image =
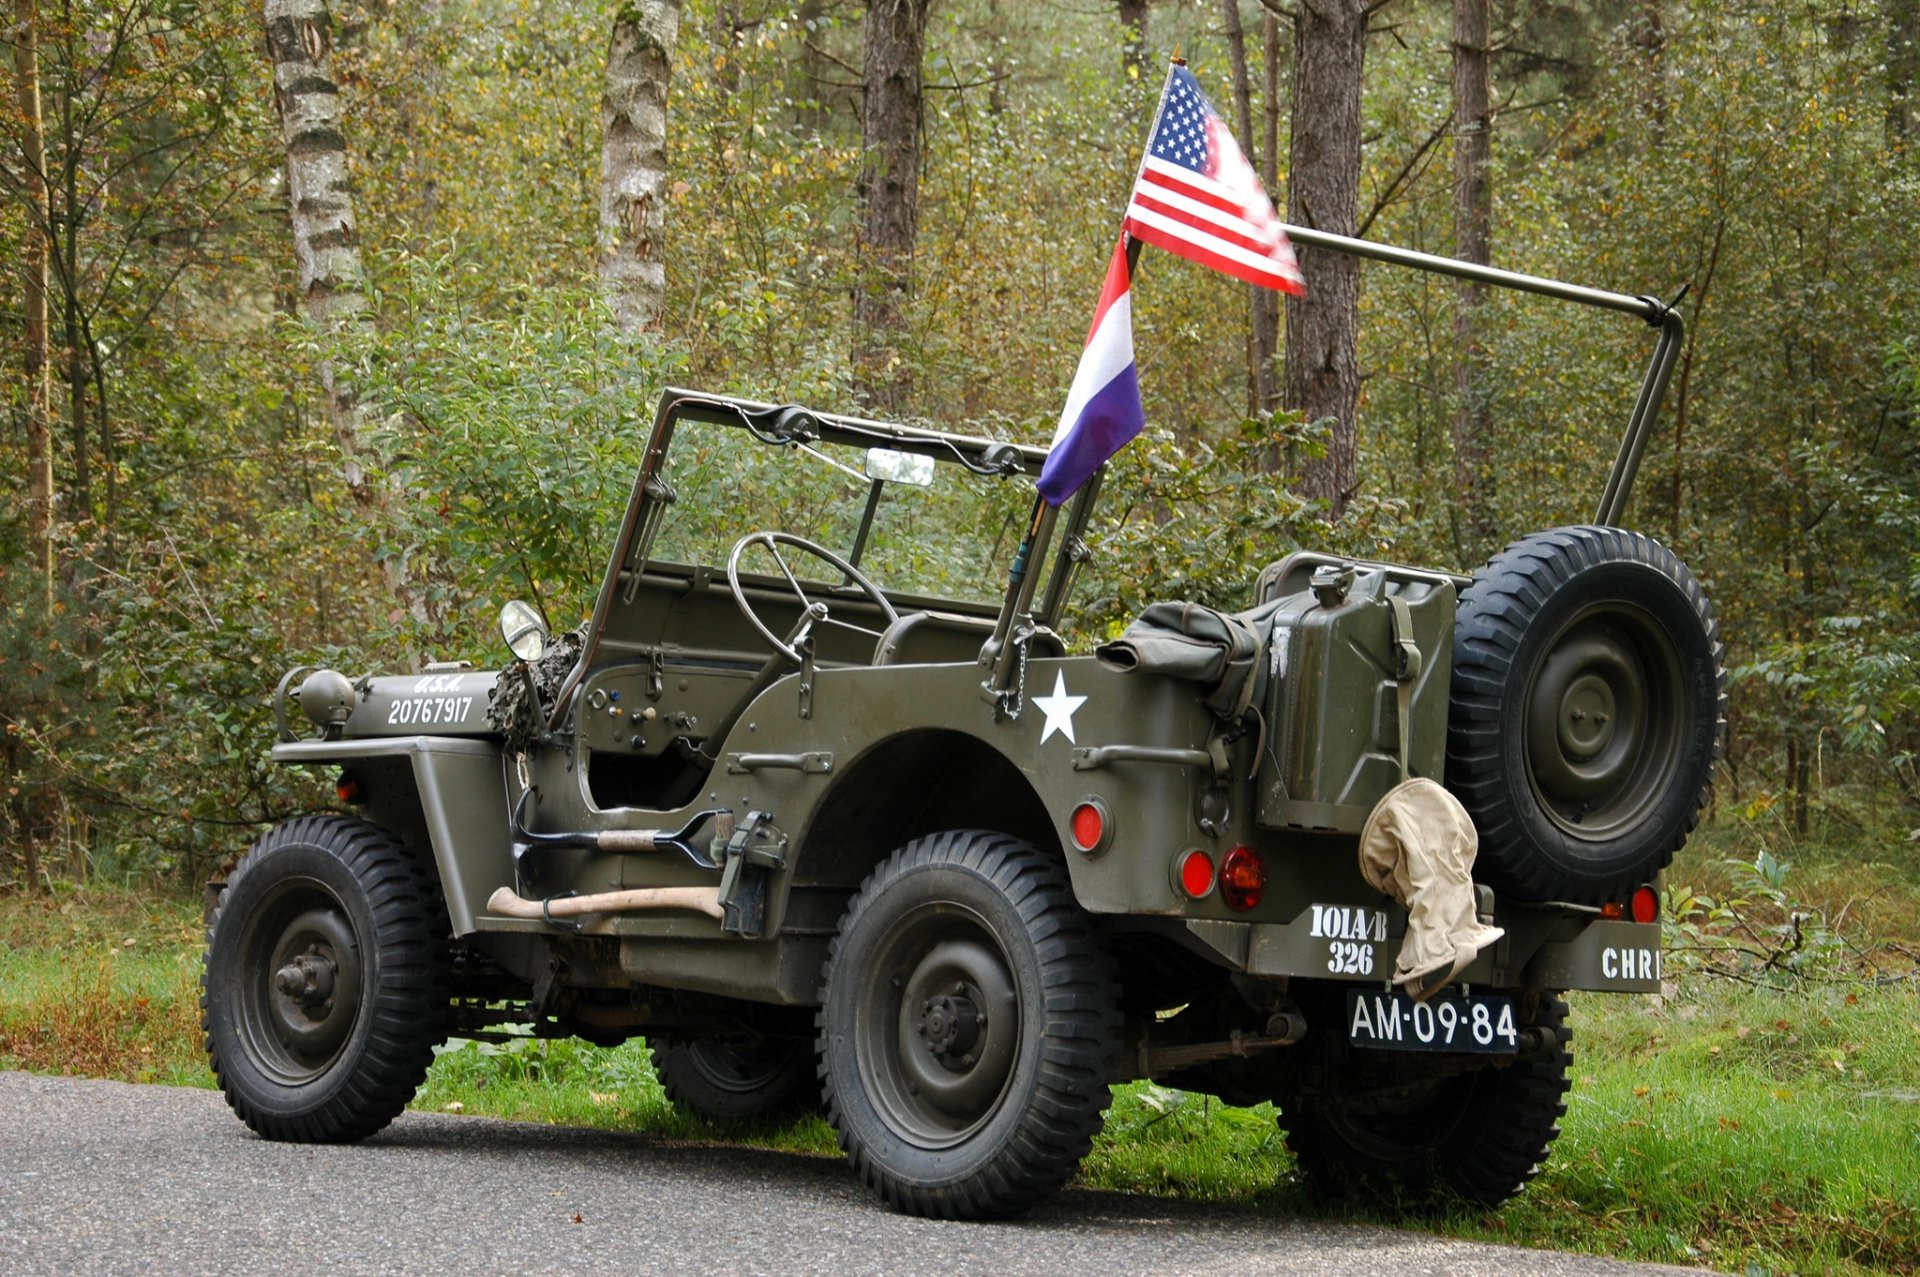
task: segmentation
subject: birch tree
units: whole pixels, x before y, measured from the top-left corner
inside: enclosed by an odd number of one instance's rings
[[[664,199],[667,174],[666,147],[667,96],[680,17],[681,0],[629,0],[616,11],[610,42],[601,111],[603,137],[598,267],[603,292],[621,332],[633,335],[658,325],[666,292],[663,250]]]
[[[332,22],[324,0],[264,0],[263,13],[269,54],[273,64],[276,106],[282,127],[290,221],[298,270],[297,297],[308,321],[322,333],[333,333],[370,319],[351,187],[339,88],[331,73]],[[354,388],[326,359],[317,368],[335,437],[344,459],[344,478],[355,500],[384,528],[393,526],[391,507],[396,493],[392,481],[372,482],[365,461],[369,451],[365,415]],[[423,596],[412,582],[405,551],[385,555],[379,563],[389,589],[404,611],[423,624],[430,618]]]

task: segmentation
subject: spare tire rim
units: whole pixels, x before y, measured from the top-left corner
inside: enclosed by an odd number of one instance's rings
[[[1661,802],[1680,759],[1686,734],[1680,655],[1673,639],[1650,612],[1626,601],[1606,601],[1581,609],[1551,637],[1526,692],[1523,737],[1528,779],[1537,803],[1554,826],[1575,841],[1601,843],[1625,835]]]
[[[1009,961],[991,926],[974,911],[948,902],[909,910],[889,924],[860,983],[856,1049],[862,1083],[881,1120],[896,1133],[921,1148],[946,1148],[961,1144],[987,1124],[1001,1108],[1017,1070],[1022,1029],[1018,993]]]

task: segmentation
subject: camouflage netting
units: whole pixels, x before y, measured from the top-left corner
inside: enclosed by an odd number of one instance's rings
[[[539,741],[552,714],[563,683],[577,663],[584,646],[584,626],[555,638],[541,656],[530,662],[515,660],[505,667],[490,694],[487,715],[489,724],[504,735],[508,753],[521,753]]]

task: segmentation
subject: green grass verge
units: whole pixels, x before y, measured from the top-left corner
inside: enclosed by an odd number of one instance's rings
[[[1754,875],[1726,860],[1753,845],[1717,830],[1697,842],[1674,874],[1715,906],[1669,939],[1693,947],[1670,997],[1575,996],[1574,1084],[1561,1137],[1541,1174],[1520,1198],[1497,1211],[1464,1209],[1418,1222],[1450,1235],[1753,1273],[1920,1273],[1920,990],[1910,973],[1920,917],[1920,858],[1912,844],[1888,842],[1807,859],[1783,888],[1756,889]],[[211,1084],[198,1042],[199,907],[103,890],[40,897],[0,896],[0,1067],[191,1085]],[[833,1134],[817,1117],[781,1127],[715,1127],[668,1104],[640,1041],[604,1051],[578,1042],[455,1043],[439,1053],[415,1108],[644,1132],[666,1139],[735,1141],[809,1154],[832,1154]],[[1208,1201],[1251,1210],[1404,1223],[1404,1216],[1319,1200],[1296,1174],[1273,1108],[1237,1109],[1144,1082],[1120,1088],[1080,1181],[1090,1187]]]
[[[164,1084],[210,1086],[214,1083],[199,1045],[198,1014],[200,951],[203,939],[198,903],[144,897],[120,890],[62,890],[50,895],[0,895],[0,1067]]]

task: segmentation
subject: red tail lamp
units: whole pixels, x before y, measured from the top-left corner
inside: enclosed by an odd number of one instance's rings
[[[1206,896],[1213,890],[1215,879],[1214,865],[1205,851],[1194,849],[1183,853],[1176,860],[1176,872],[1181,889],[1189,896],[1198,899]]]
[[[1602,917],[1611,920],[1624,920],[1628,918],[1637,923],[1645,924],[1654,922],[1659,918],[1660,902],[1657,890],[1650,885],[1643,885],[1635,890],[1626,902],[1610,901],[1602,905],[1600,911]]]
[[[1075,807],[1070,815],[1070,835],[1075,848],[1082,853],[1091,856],[1106,849],[1111,835],[1111,827],[1107,809],[1099,799],[1089,798]]]
[[[1262,900],[1266,883],[1266,869],[1259,853],[1249,846],[1239,845],[1230,850],[1220,866],[1219,881],[1222,898],[1229,907],[1239,911],[1250,910]]]

